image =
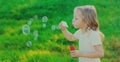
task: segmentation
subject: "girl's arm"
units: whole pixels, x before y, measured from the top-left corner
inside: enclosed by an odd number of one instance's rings
[[[60,28],[67,40],[68,38],[69,41],[73,41],[77,40],[73,35],[73,34],[69,32],[65,26],[64,26],[62,22],[59,24],[59,26]]]
[[[104,51],[102,45],[96,45],[95,47],[94,45],[95,51],[96,52],[80,52],[79,50],[71,51],[71,53],[72,57],[76,58],[79,57],[92,58],[99,58],[104,56]]]
[[[63,32],[63,33],[67,40],[68,39],[70,41],[75,41],[76,39],[73,35],[72,33],[71,33],[66,29],[61,31]]]

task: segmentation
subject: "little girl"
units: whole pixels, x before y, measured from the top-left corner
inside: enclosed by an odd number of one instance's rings
[[[86,6],[75,7],[74,12],[74,17],[72,21],[73,26],[76,28],[78,28],[78,30],[73,34],[69,32],[63,22],[60,23],[59,26],[66,38],[70,41],[80,40],[79,41],[79,50],[77,50],[71,51],[71,56],[75,58],[79,58],[79,62],[100,62],[100,58],[104,56],[104,51],[102,45],[102,41],[100,41],[104,38],[104,34],[103,36],[102,32],[100,32],[98,23],[97,14],[95,7],[90,5],[86,5]]]

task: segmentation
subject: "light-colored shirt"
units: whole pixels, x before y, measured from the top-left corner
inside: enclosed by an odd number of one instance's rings
[[[97,45],[102,44],[100,36],[98,32],[96,31],[90,30],[87,32],[83,32],[83,31],[79,29],[80,30],[78,30],[74,33],[74,37],[79,40],[79,50],[82,52],[94,52],[95,51],[94,46]],[[100,62],[100,58],[91,58],[79,57],[79,62]]]

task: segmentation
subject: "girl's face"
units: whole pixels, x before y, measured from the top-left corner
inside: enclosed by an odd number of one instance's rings
[[[76,28],[83,28],[84,24],[82,19],[82,15],[81,14],[76,11],[78,10],[74,10],[74,17],[72,21],[73,26]]]

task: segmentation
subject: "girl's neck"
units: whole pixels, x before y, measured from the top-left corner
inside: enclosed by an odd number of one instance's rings
[[[91,30],[88,28],[81,28],[82,32],[85,33]]]

